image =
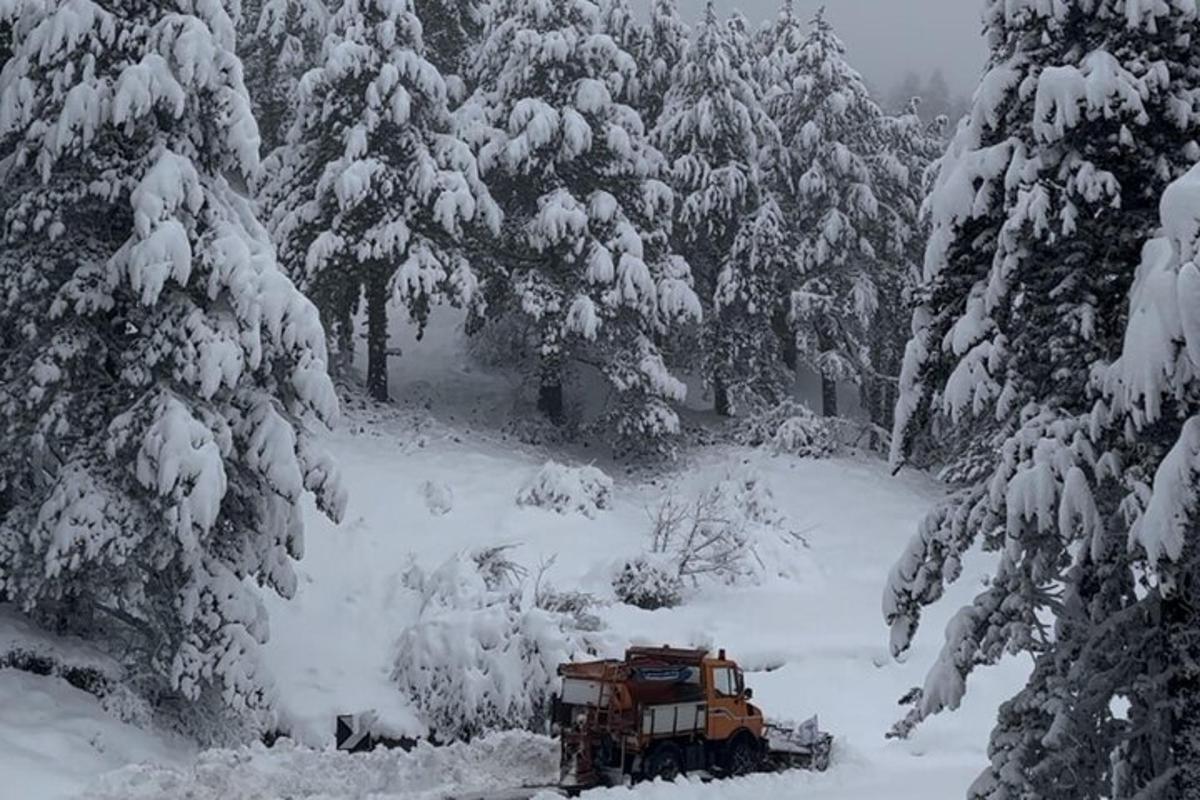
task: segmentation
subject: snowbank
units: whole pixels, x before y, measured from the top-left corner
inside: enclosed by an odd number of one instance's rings
[[[17,800],[56,800],[74,797],[97,776],[131,763],[150,762],[173,764],[185,764],[191,749],[179,740],[150,733],[119,721],[107,713],[96,698],[53,676],[41,676],[13,669],[0,669],[0,796]]]
[[[318,751],[299,747],[284,739],[271,748],[257,745],[237,750],[207,750],[188,770],[134,765],[106,776],[85,796],[90,800],[258,800],[265,798],[288,798],[292,800],[346,800],[350,798],[403,798],[407,800],[432,800],[502,787],[543,786],[557,781],[558,759],[555,744],[550,738],[523,733],[504,733],[471,742],[438,748],[423,743],[410,752],[382,750],[352,755],[331,750]]]

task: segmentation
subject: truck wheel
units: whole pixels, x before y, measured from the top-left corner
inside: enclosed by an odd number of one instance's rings
[[[756,741],[750,734],[743,732],[738,734],[729,742],[725,756],[725,768],[727,773],[731,775],[746,775],[758,770],[761,760],[761,749]]]
[[[665,781],[672,781],[679,777],[682,770],[682,759],[678,748],[672,744],[662,744],[653,750],[647,759],[644,774],[645,779],[652,780],[659,778]]]

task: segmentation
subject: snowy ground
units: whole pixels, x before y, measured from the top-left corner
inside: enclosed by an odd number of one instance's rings
[[[117,720],[95,697],[71,685],[63,677],[38,675],[13,669],[0,669],[0,798],[18,800],[44,800],[71,797],[101,774],[133,762],[152,762],[183,767],[189,763],[193,749],[175,738],[155,735]],[[105,656],[79,640],[49,636],[29,626],[8,609],[0,605],[0,655],[17,651],[54,662],[60,668],[89,669],[101,674],[115,674],[116,666]]]
[[[987,733],[996,705],[1022,676],[1021,665],[1012,662],[977,679],[962,711],[930,721],[907,742],[886,742],[882,735],[900,713],[895,701],[909,688],[921,683],[948,613],[980,585],[982,564],[972,564],[947,605],[936,611],[907,664],[891,662],[878,604],[887,570],[939,488],[917,475],[890,477],[884,464],[867,458],[807,461],[723,447],[702,452],[655,486],[618,479],[615,507],[592,520],[515,506],[517,488],[542,464],[540,453],[515,454],[511,443],[456,436],[435,426],[406,440],[402,424],[358,434],[340,433],[332,440],[355,491],[347,523],[339,530],[317,521],[311,531],[301,592],[293,603],[273,603],[271,655],[295,734],[316,746],[328,740],[333,714],[373,707],[400,729],[408,713],[387,679],[395,635],[414,615],[398,585],[411,556],[430,566],[478,544],[519,543],[518,555],[528,566],[557,555],[549,577],[555,584],[605,594],[612,563],[643,548],[648,529],[647,508],[668,491],[684,493],[736,471],[753,470],[767,479],[781,508],[803,529],[810,545],[801,579],[748,588],[710,590],[679,609],[649,612],[615,604],[602,610],[615,652],[630,643],[722,646],[754,672],[748,679],[767,714],[796,719],[816,713],[839,740],[835,766],[828,774],[753,778],[738,786],[688,787],[685,793],[716,797],[747,797],[771,786],[810,798],[959,797],[983,765]],[[426,478],[448,483],[456,496],[453,511],[441,517],[427,512],[417,486]]]
[[[389,679],[397,634],[417,616],[416,600],[401,579],[414,562],[427,569],[480,545],[516,544],[515,556],[530,569],[555,556],[547,577],[555,586],[608,596],[612,564],[645,548],[649,509],[668,493],[685,495],[733,473],[758,473],[811,547],[795,556],[794,580],[706,591],[678,609],[649,612],[614,604],[600,610],[612,656],[631,643],[722,646],[745,666],[758,703],[772,717],[798,719],[816,713],[837,738],[834,764],[826,774],[765,775],[718,783],[641,786],[631,792],[639,800],[687,797],[732,799],[764,797],[852,800],[958,798],[985,763],[986,736],[997,705],[1023,677],[1024,664],[1009,662],[976,678],[962,710],[929,721],[906,742],[885,741],[883,734],[901,713],[895,700],[922,681],[948,615],[979,588],[987,562],[968,561],[964,578],[930,618],[906,665],[890,661],[879,606],[887,571],[940,489],[919,474],[890,477],[884,464],[867,456],[814,462],[730,447],[701,448],[662,477],[629,476],[609,463],[596,462],[617,480],[613,506],[593,519],[516,506],[516,491],[551,456],[549,451],[519,443],[496,426],[513,411],[513,386],[460,367],[459,360],[439,357],[438,385],[429,366],[414,360],[408,378],[393,387],[402,404],[392,411],[352,409],[327,442],[343,468],[351,499],[345,522],[337,528],[312,512],[297,596],[290,602],[270,598],[272,638],[265,655],[278,680],[281,724],[300,744],[193,754],[110,719],[92,698],[58,680],[0,669],[0,775],[20,775],[22,798],[65,797],[90,785],[92,796],[106,798],[434,798],[545,781],[553,775],[552,745],[542,738],[504,737],[450,750],[350,756],[329,752],[335,714],[374,708],[392,733],[416,732],[417,719]],[[448,514],[433,513],[420,487],[425,480],[449,487],[454,497]],[[627,796],[628,790],[604,790],[586,795],[594,800]],[[98,777],[125,764],[143,762],[157,766],[136,766]],[[442,410],[436,419],[424,410],[425,403]]]

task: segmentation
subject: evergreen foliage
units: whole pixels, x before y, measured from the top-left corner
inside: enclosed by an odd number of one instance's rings
[[[732,410],[731,393],[745,399],[778,400],[783,383],[778,342],[770,325],[771,314],[783,305],[779,289],[784,222],[766,187],[759,165],[763,148],[779,146],[779,133],[761,107],[759,92],[744,54],[727,26],[718,20],[711,2],[670,88],[654,138],[670,163],[670,179],[677,198],[675,237],[677,248],[691,266],[705,314],[701,369],[714,394],[717,412],[727,416]]]
[[[840,381],[860,381],[863,370],[871,365],[867,339],[871,322],[879,306],[878,274],[880,254],[875,233],[881,215],[870,156],[880,148],[881,113],[862,80],[845,59],[845,48],[821,13],[814,18],[808,37],[793,50],[795,33],[789,8],[778,22],[767,69],[767,109],[784,138],[773,164],[780,206],[789,227],[789,270],[784,286],[791,298],[789,313],[780,328],[790,348],[794,341],[799,359],[822,375],[824,413],[830,417],[838,414],[836,385]]]
[[[303,551],[302,497],[314,493],[319,508],[336,520],[345,504],[333,465],[317,449],[304,420],[332,422],[339,407],[326,371],[325,339],[315,309],[279,271],[266,233],[240,190],[258,170],[259,140],[235,50],[234,23],[221,4],[167,4],[127,0],[101,6],[88,2],[18,5],[12,24],[22,34],[0,76],[0,151],[10,154],[2,163],[0,275],[0,447],[8,455],[0,465],[0,591],[38,618],[93,635],[116,628],[127,657],[151,674],[163,694],[194,700],[218,698],[230,709],[253,712],[270,706],[270,685],[255,656],[268,634],[265,609],[251,581],[287,597],[297,589],[292,563]]]
[[[932,230],[896,411],[893,459],[901,465],[922,436],[933,436],[959,485],[949,500],[929,515],[895,570],[884,600],[896,654],[908,648],[923,606],[936,601],[959,573],[961,556],[976,543],[997,554],[996,574],[972,604],[956,614],[914,713],[919,718],[960,704],[971,671],[1010,652],[1029,652],[1036,665],[1026,686],[1002,708],[991,746],[991,765],[970,791],[975,798],[1184,798],[1196,790],[1186,777],[1195,761],[1196,627],[1182,623],[1196,588],[1191,550],[1162,544],[1194,520],[1194,506],[1179,482],[1191,451],[1186,417],[1195,411],[1190,369],[1181,369],[1184,338],[1160,291],[1166,283],[1187,298],[1187,236],[1141,250],[1159,226],[1159,203],[1166,189],[1200,154],[1195,138],[1200,92],[1196,4],[1094,0],[1048,4],[994,0],[985,7],[991,60],[972,107],[940,164],[931,202]],[[1161,311],[1148,315],[1141,306],[1156,296]],[[1128,714],[1113,713],[1117,698],[1129,702]]]
[[[277,170],[280,187],[273,226],[283,263],[319,307],[343,357],[351,352],[354,320],[361,299],[365,297],[367,336],[367,389],[376,400],[388,398],[388,305],[395,296],[419,325],[423,326],[433,305],[446,301],[478,313],[483,301],[479,277],[467,256],[466,239],[499,231],[499,213],[477,171],[476,161],[468,146],[454,134],[444,78],[424,56],[420,25],[408,0],[345,0],[332,19],[322,66],[307,73],[302,81],[298,117]]]
[[[666,169],[662,155],[652,147],[637,111],[616,98],[637,73],[636,60],[601,29],[599,9],[585,0],[549,4],[535,0],[510,0],[502,5],[482,50],[471,112],[489,125],[482,133],[480,163],[505,214],[503,238],[491,269],[497,274],[495,312],[524,319],[535,365],[540,408],[554,420],[564,417],[563,383],[572,367],[586,363],[605,379],[613,395],[604,418],[624,446],[664,450],[666,438],[679,430],[678,418],[670,404],[683,398],[686,388],[667,368],[657,342],[684,322],[700,318],[700,310],[687,263],[671,250],[670,239],[674,195],[661,178]]]

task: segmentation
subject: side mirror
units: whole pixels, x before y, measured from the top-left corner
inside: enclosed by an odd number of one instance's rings
[[[753,689],[747,686],[744,690],[744,699],[749,700],[753,698]]]

